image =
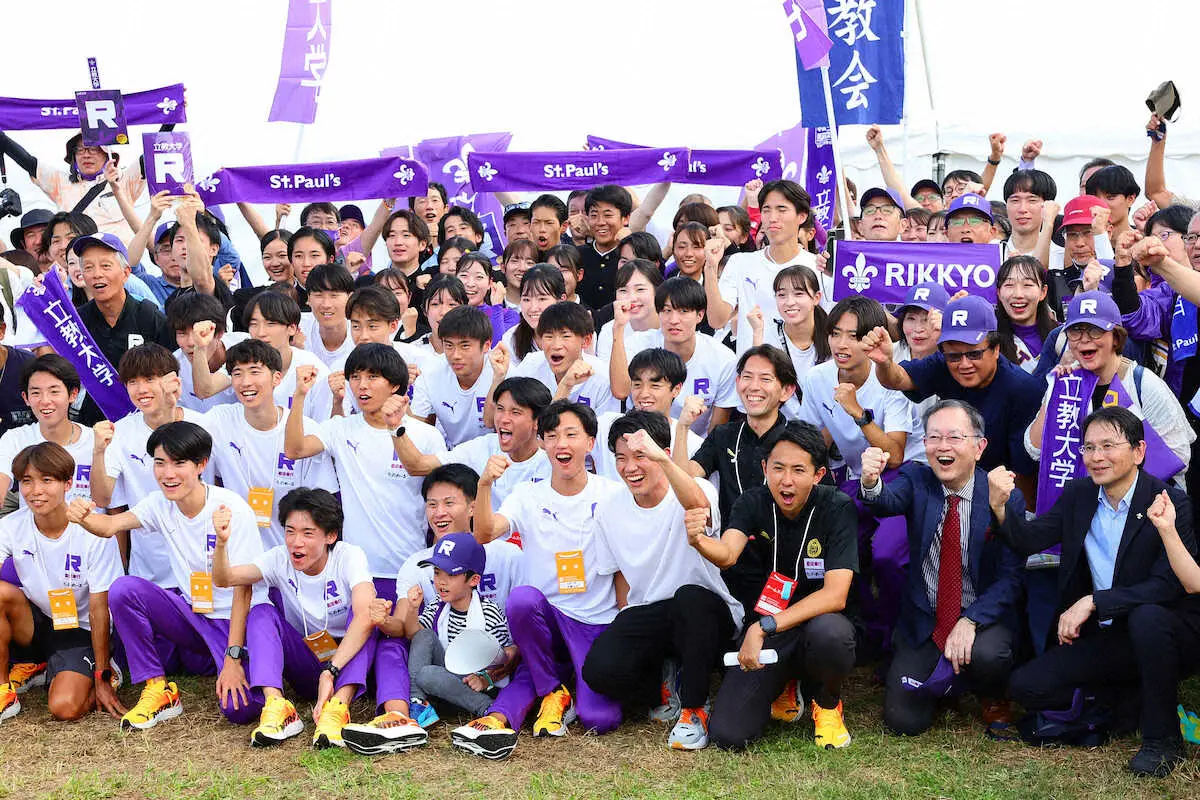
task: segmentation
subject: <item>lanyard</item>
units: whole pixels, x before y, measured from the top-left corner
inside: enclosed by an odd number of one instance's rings
[[[297,601],[304,630],[304,634],[307,639],[309,632],[307,624],[307,615],[305,611],[301,595],[300,584],[301,581],[300,574],[293,569],[293,575]],[[324,570],[319,577],[322,579],[322,603],[324,610],[324,624],[322,630],[327,632],[329,613],[327,599],[328,581],[324,580],[325,575]]]
[[[810,528],[815,511],[815,503],[810,510],[808,519],[805,526],[804,532],[794,565],[793,574],[793,580],[798,580],[799,566],[799,562],[803,556],[809,533]],[[778,572],[777,566],[778,546],[779,537],[778,532],[777,506],[772,502],[773,528],[773,572]]]

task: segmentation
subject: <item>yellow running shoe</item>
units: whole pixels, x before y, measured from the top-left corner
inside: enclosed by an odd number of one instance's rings
[[[348,724],[343,727],[342,736],[346,747],[353,752],[362,755],[375,755],[398,752],[425,745],[428,741],[428,735],[424,729],[406,715],[398,711],[390,711],[374,718],[369,724]]]
[[[783,691],[773,702],[771,708],[771,719],[787,723],[793,723],[800,719],[803,713],[803,701],[799,688],[798,681],[792,679],[786,685]]]
[[[468,753],[492,760],[501,760],[507,758],[515,748],[517,740],[517,733],[494,715],[489,714],[451,731],[452,746]]]
[[[301,733],[304,729],[304,725],[293,704],[281,696],[273,696],[267,698],[260,716],[259,726],[254,729],[251,738],[251,746],[264,747],[275,745]]]
[[[179,691],[175,683],[159,678],[147,681],[143,688],[139,701],[121,720],[121,730],[131,729],[146,730],[153,727],[160,722],[177,717],[183,712]]]
[[[317,749],[324,749],[334,746],[345,747],[342,735],[342,730],[350,721],[350,712],[346,704],[336,697],[327,701],[319,717],[313,739],[313,746]]]
[[[10,666],[9,684],[17,694],[23,694],[30,689],[45,685],[47,663],[18,663]]]
[[[17,693],[10,683],[0,684],[0,722],[4,721],[16,716],[21,710],[21,705]]]
[[[559,689],[544,697],[538,716],[533,726],[533,737],[546,735],[558,737],[565,736],[567,732],[567,726],[577,718],[571,694],[563,685]]]
[[[841,700],[835,709],[827,709],[820,707],[814,699],[811,706],[815,730],[815,742],[817,746],[826,749],[834,749],[847,747],[851,743],[852,739],[845,726],[843,712],[843,706]]]

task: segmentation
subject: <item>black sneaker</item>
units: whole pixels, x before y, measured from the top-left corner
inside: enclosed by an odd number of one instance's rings
[[[1139,776],[1161,778],[1168,776],[1178,765],[1184,761],[1181,744],[1172,740],[1147,740],[1143,741],[1141,748],[1131,759],[1128,766],[1131,772]]]

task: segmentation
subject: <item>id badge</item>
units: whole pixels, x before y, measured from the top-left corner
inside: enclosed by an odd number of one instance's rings
[[[770,575],[755,606],[755,611],[764,616],[773,616],[779,614],[788,607],[796,582],[774,570]]]
[[[325,630],[321,630],[305,636],[305,642],[316,658],[322,663],[330,661],[336,652],[338,645],[335,639]]]
[[[204,572],[192,572],[190,582],[193,612],[197,614],[207,614],[214,612],[214,586],[211,574]]]
[[[54,630],[65,630],[79,628],[79,623],[76,599],[72,590],[68,588],[48,590],[48,596]]]
[[[559,552],[555,554],[557,569],[559,594],[572,594],[586,592],[587,588],[582,550]]]
[[[248,503],[255,515],[257,525],[261,528],[270,528],[274,492],[273,488],[255,487],[250,487],[247,498]]]
[[[823,580],[826,571],[824,558],[814,558],[806,557],[803,562],[806,576],[809,580]]]

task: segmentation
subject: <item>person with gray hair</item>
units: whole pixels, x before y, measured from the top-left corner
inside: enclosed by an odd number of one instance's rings
[[[1015,604],[1020,592],[1023,559],[997,539],[986,534],[991,523],[987,475],[978,465],[987,445],[983,415],[970,404],[948,398],[935,403],[924,415],[926,464],[910,460],[888,484],[879,479],[889,458],[883,450],[872,447],[863,452],[859,495],[878,516],[905,515],[910,558],[896,632],[894,657],[886,677],[883,714],[887,728],[904,735],[918,735],[931,727],[939,698],[969,688],[980,697],[984,724],[992,738],[1007,738],[1011,717],[1007,696],[1008,679],[1014,665]],[[1016,489],[1008,499],[1009,514],[1024,514],[1025,502]]]

